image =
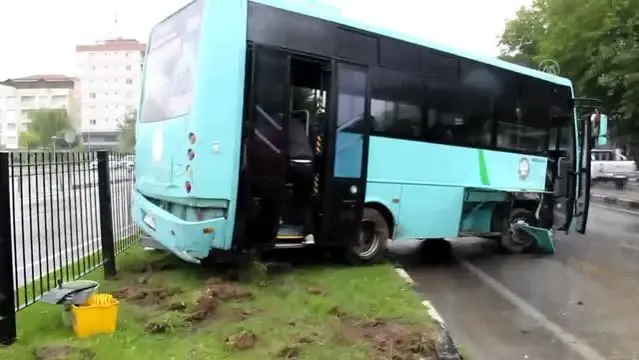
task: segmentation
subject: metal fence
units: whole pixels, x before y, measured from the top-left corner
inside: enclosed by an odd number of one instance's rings
[[[0,153],[0,343],[11,343],[16,337],[15,313],[37,302],[42,294],[55,287],[58,283],[77,279],[103,265],[106,277],[115,275],[115,257],[138,240],[139,230],[132,221],[130,212],[131,194],[134,185],[133,166],[130,155],[102,152],[88,153]]]

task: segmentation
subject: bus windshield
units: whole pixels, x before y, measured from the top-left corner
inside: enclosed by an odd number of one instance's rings
[[[142,94],[140,122],[156,122],[185,115],[190,112],[194,83],[195,68],[199,45],[199,36],[201,25],[202,0],[192,3],[177,13],[156,26],[151,34],[146,63],[144,88]]]

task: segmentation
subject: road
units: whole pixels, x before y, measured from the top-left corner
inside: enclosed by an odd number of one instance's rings
[[[610,197],[614,197],[619,198],[631,200],[639,200],[639,185],[633,184],[627,187],[623,190],[617,190],[610,184],[597,184],[591,189],[591,193],[594,194]]]
[[[14,177],[14,191],[12,191],[12,216],[10,220],[13,229],[14,267],[16,275],[15,283],[18,287],[64,264],[71,263],[100,248],[100,215],[97,182],[97,175],[95,171],[73,173],[65,175],[74,181],[66,184],[84,185],[79,188],[55,186],[55,177],[43,176],[27,178]],[[111,181],[117,182],[111,185],[112,214],[116,240],[131,233],[132,223],[130,216],[130,194],[132,179],[128,172],[118,169],[111,172]],[[95,265],[97,258],[80,265],[75,271],[81,272]],[[20,180],[23,184],[22,191],[18,191]]]
[[[450,264],[438,265],[425,265],[414,251],[415,244],[393,244],[394,251],[401,254],[408,272],[441,314],[454,337],[477,360],[489,359],[493,360],[536,359],[552,360],[575,359],[598,360],[639,359],[639,276],[639,212],[635,215],[601,207],[593,204],[591,208],[587,235],[559,235],[557,242],[557,253],[552,256],[526,255],[517,256],[497,254],[495,246],[490,241],[477,239],[460,240],[454,243],[455,260]]]

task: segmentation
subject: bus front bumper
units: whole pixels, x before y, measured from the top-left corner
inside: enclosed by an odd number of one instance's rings
[[[225,217],[196,222],[186,221],[168,212],[152,203],[139,193],[135,191],[133,206],[133,217],[135,222],[148,237],[142,239],[143,245],[154,248],[168,250],[183,260],[192,263],[200,264],[201,260],[207,257],[213,248],[225,249],[224,238],[226,223]]]

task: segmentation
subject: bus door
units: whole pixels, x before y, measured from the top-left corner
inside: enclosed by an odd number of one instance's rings
[[[278,232],[285,195],[287,155],[288,151],[286,138],[287,134],[286,121],[290,115],[289,106],[289,95],[290,89],[288,85],[290,57],[285,51],[261,46],[254,46],[248,49],[245,88],[245,104],[243,121],[241,166],[238,193],[234,242],[235,248],[258,247],[262,245],[268,247],[274,243]]]
[[[369,72],[367,67],[338,61],[334,61],[332,67],[332,79],[328,111],[326,164],[322,200],[324,209],[321,224],[321,235],[317,242],[333,245],[356,245],[358,241],[358,234],[362,213],[366,188],[366,177],[370,124]]]
[[[575,209],[576,227],[578,233],[585,234],[588,216],[590,201],[591,169],[591,150],[594,145],[592,141],[592,126],[589,115],[583,120],[579,133],[579,158],[577,170],[575,175],[578,182],[578,193],[576,197]]]

